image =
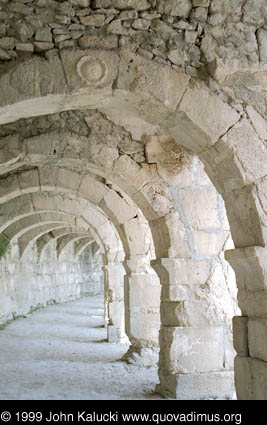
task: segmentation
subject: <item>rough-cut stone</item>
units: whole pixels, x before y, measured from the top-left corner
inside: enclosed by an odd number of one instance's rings
[[[252,106],[247,106],[247,108],[246,109],[252,124],[258,135],[263,141],[267,141],[267,123],[263,116],[258,113]]]
[[[92,5],[93,8],[107,8],[112,5],[112,0],[93,0]]]
[[[248,342],[249,354],[252,358],[256,358],[267,362],[266,336],[266,329],[267,323],[266,319],[261,319],[253,320],[249,319],[247,324],[248,328]]]
[[[138,14],[136,10],[124,10],[126,11],[122,11],[119,15],[119,19],[122,21],[130,19],[134,19],[138,18]]]
[[[104,25],[105,20],[105,16],[100,14],[96,14],[96,15],[87,16],[83,17],[80,17],[80,21],[83,25],[93,27],[100,27]]]
[[[70,2],[72,5],[84,8],[86,8],[90,6],[91,0],[70,0]]]
[[[125,89],[130,87],[135,87],[135,89],[142,92],[146,91],[152,94],[169,108],[175,110],[183,94],[188,83],[189,78],[178,71],[177,72],[166,67],[162,67],[157,64],[151,64],[146,60],[139,57],[127,50],[126,50],[121,53],[121,60],[118,83],[118,88]]]
[[[107,31],[113,34],[120,35],[128,35],[128,31],[122,25],[122,23],[120,19],[116,19],[109,24],[107,28]]]
[[[43,29],[41,29],[37,31],[36,31],[35,35],[35,39],[36,41],[45,42],[49,42],[49,43],[53,41],[52,38],[52,36],[51,29],[47,28]]]
[[[185,55],[183,51],[176,49],[175,50],[171,50],[168,56],[168,59],[173,63],[176,65],[181,66],[183,66],[185,62]]]
[[[0,59],[3,60],[10,60],[11,58],[10,54],[7,53],[4,49],[0,48]]]
[[[170,0],[172,1],[159,0],[158,3],[158,9],[160,13],[169,14],[172,16],[178,16],[186,19],[189,15],[190,11],[192,7],[191,2],[190,0]]]
[[[16,49],[17,51],[32,52],[34,51],[34,45],[31,43],[16,43]]]
[[[0,39],[0,48],[5,49],[14,49],[16,42],[15,38],[11,37],[5,37]]]
[[[233,372],[219,372],[195,374],[186,374],[168,375],[160,369],[159,374],[161,383],[156,386],[156,391],[169,399],[169,397],[179,400],[184,400],[217,399],[223,396],[224,398],[229,399],[233,398],[234,376]]]
[[[134,20],[133,25],[132,23],[132,28],[136,29],[137,30],[148,30],[150,26],[150,21],[148,20],[139,18],[139,19]]]
[[[146,10],[150,8],[151,6],[147,0],[113,0],[113,6],[121,10],[128,9],[134,9],[138,11]]]
[[[113,52],[92,50],[88,51],[81,50],[77,50],[73,52],[69,51],[62,51],[62,62],[68,77],[68,82],[71,89],[87,86],[92,87],[109,87],[114,81],[116,74],[116,67],[117,57]]]
[[[34,42],[35,49],[38,51],[44,51],[52,49],[54,47],[54,43],[48,42]]]
[[[210,0],[192,0],[193,6],[194,7],[199,7],[197,6],[204,7],[209,7],[210,3]]]
[[[233,318],[233,337],[234,347],[238,355],[241,356],[247,357],[249,355],[248,346],[248,317],[237,316]]]
[[[214,388],[219,386],[219,369],[231,368],[232,360],[229,320],[235,311],[233,273],[223,259],[223,249],[233,247],[222,200],[211,186],[211,180],[224,196],[236,250],[225,253],[235,270],[243,317],[234,319],[235,346],[239,355],[236,362],[237,395],[241,398],[266,397],[266,363],[248,357],[248,345],[250,355],[266,360],[265,339],[266,300],[266,249],[267,242],[266,160],[266,0],[72,0],[0,1],[1,123],[11,123],[0,127],[0,226],[11,225],[17,214],[32,214],[34,208],[63,210],[65,214],[76,213],[75,226],[92,226],[95,238],[107,261],[130,255],[143,256],[145,261],[131,260],[131,264],[126,264],[132,275],[126,276],[132,297],[125,312],[134,347],[128,357],[141,363],[140,356],[149,359],[154,348],[158,351],[159,305],[154,305],[154,295],[159,298],[160,286],[154,291],[150,281],[157,282],[148,262],[156,257],[160,263],[154,264],[162,283],[162,324],[191,326],[192,340],[204,353],[203,341],[198,341],[197,325],[209,335],[210,325],[216,335],[223,328],[223,340],[213,359],[215,363],[224,346],[223,361],[219,361],[212,374],[198,372],[207,366],[209,359],[194,358],[197,355],[189,350],[183,358],[180,345],[173,339],[174,350],[167,343],[162,347],[160,370],[163,394],[169,389],[174,396],[181,397],[176,383],[184,388],[186,377],[177,375],[177,370],[187,369],[195,372],[188,374],[188,388],[197,382],[202,392],[210,396]],[[110,293],[110,312],[115,322],[121,320],[121,300]],[[193,154],[198,154],[205,165],[210,181],[197,166]],[[20,241],[21,252],[36,234],[36,230]],[[13,303],[10,294],[4,294],[4,311]],[[71,239],[60,239],[59,252]],[[3,268],[15,266],[0,262],[1,281]],[[55,200],[51,192],[57,190],[63,193]],[[208,394],[202,382],[210,383],[211,393]],[[40,225],[40,231],[48,231],[48,224]],[[175,364],[172,361],[178,352],[182,354]],[[173,376],[165,372],[173,366]],[[3,202],[16,196],[13,203]],[[16,234],[13,226],[7,234]],[[39,254],[46,240],[39,244]],[[250,334],[247,342],[247,320]],[[102,113],[89,110],[97,107]],[[38,199],[31,191],[38,190]]]
[[[259,48],[260,61],[265,62],[267,61],[267,31],[263,29],[259,29],[257,33],[257,36]]]
[[[112,35],[104,36],[100,34],[89,34],[85,33],[79,40],[79,46],[83,48],[99,48],[110,49],[114,49],[118,47],[118,35]]]

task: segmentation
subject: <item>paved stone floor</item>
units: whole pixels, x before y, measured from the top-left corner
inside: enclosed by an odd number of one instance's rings
[[[128,350],[128,345],[111,343],[106,342],[106,330],[103,326],[103,297],[95,296],[59,305],[49,306],[32,314],[28,317],[16,320],[0,332],[0,367],[1,371],[0,390],[0,400],[13,399],[17,400],[66,399],[96,400],[101,399],[145,399],[160,398],[159,394],[154,394],[155,385],[158,381],[157,367],[144,368],[124,363],[118,360]]]

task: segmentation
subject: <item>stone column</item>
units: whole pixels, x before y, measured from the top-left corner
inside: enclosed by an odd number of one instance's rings
[[[160,310],[161,316],[160,341],[159,370],[160,383],[155,390],[166,397],[173,397],[177,399],[197,399],[223,397],[232,397],[234,392],[233,371],[233,354],[230,328],[224,324],[210,325],[204,310],[208,307],[200,300],[191,296],[195,291],[195,286],[200,287],[208,281],[210,270],[207,260],[198,261],[193,259],[171,258],[162,258],[152,262],[153,268],[157,271],[162,285]]]
[[[159,343],[160,311],[160,283],[157,275],[150,266],[147,257],[135,256],[126,261],[126,268],[127,272],[125,284],[125,297],[126,333],[130,341],[131,345],[128,351],[122,359],[128,362],[146,366],[158,363]]]
[[[229,262],[235,271],[236,275],[238,290],[238,300],[242,313],[242,317],[235,317],[233,321],[234,345],[237,355],[235,359],[235,378],[237,397],[242,400],[267,400],[267,248],[256,246],[249,247],[230,250],[226,252],[226,258]]]
[[[121,262],[110,262],[104,266],[105,281],[104,288],[105,310],[105,321],[107,329],[108,339],[109,342],[123,342],[125,339],[125,327],[124,304],[124,279],[125,271]]]

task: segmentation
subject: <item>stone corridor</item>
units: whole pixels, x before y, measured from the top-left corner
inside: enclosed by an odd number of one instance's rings
[[[156,367],[138,367],[118,361],[128,348],[128,344],[108,343],[106,338],[108,333],[104,327],[103,295],[84,298],[76,301],[57,305],[49,306],[33,313],[26,318],[20,319],[8,325],[5,329],[0,331],[0,367],[1,371],[0,390],[0,400],[72,400],[147,399],[161,399],[160,395],[153,392],[158,379]]]
[[[112,351],[117,343],[130,342],[122,357],[136,368],[158,368],[154,384],[147,377],[147,385],[164,397],[177,399],[230,398],[235,386],[238,399],[267,399],[267,61],[267,0],[0,0],[0,325],[44,307],[59,309],[84,296],[103,293],[105,329],[97,328],[95,332],[105,331]],[[46,314],[44,310],[11,324],[2,334],[29,320]],[[21,331],[15,336],[28,353],[32,346]],[[144,395],[144,389],[134,390],[135,396]],[[24,396],[22,387],[15,396]],[[86,352],[82,364],[86,364]]]

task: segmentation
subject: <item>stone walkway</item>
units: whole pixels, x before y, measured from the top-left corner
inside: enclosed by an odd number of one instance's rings
[[[142,399],[161,398],[153,392],[158,379],[156,367],[144,368],[126,364],[118,360],[128,350],[128,345],[110,343],[106,342],[106,330],[103,326],[103,297],[95,296],[64,304],[51,306],[36,312],[26,318],[15,321],[0,332],[0,366],[1,370],[0,395],[0,400],[24,400],[31,399],[35,400],[70,399],[86,400],[109,399]]]

